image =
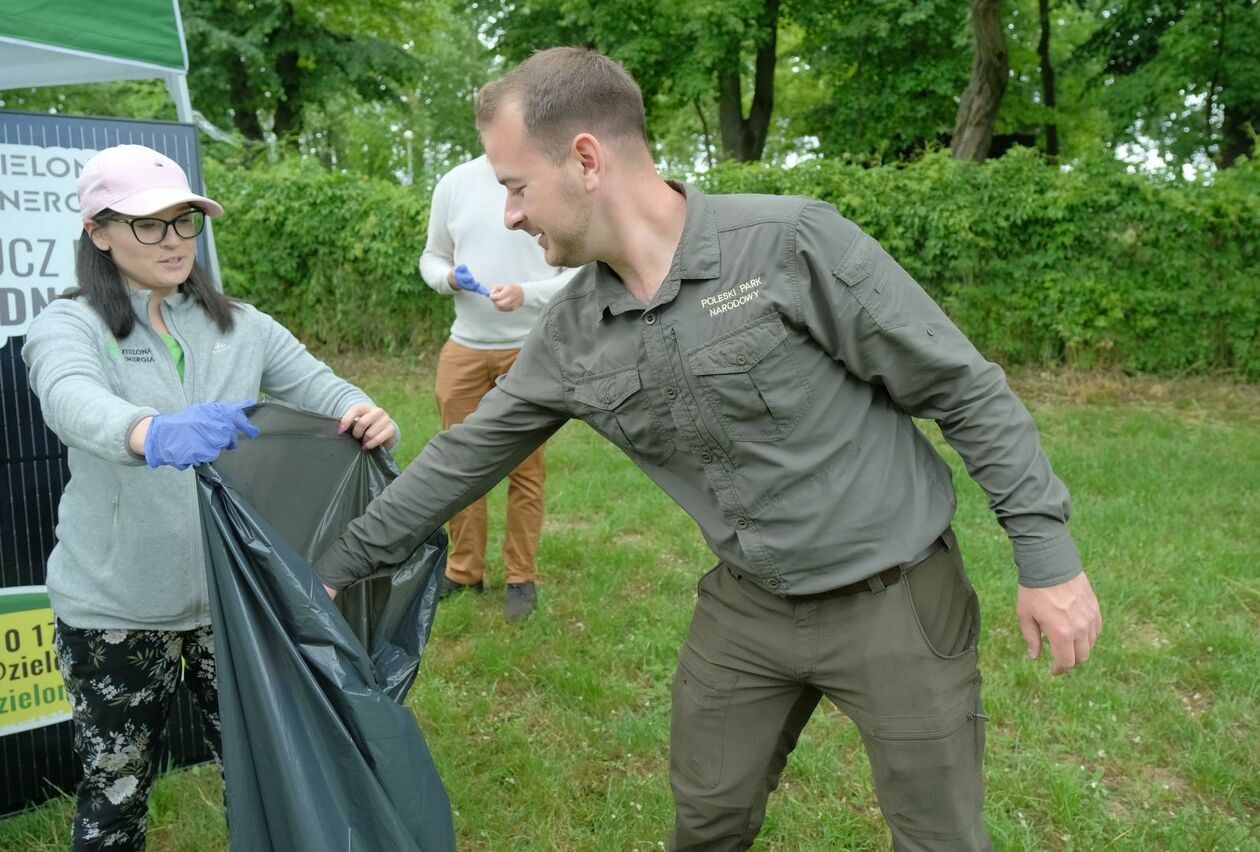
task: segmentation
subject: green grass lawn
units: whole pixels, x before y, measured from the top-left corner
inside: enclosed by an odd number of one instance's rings
[[[1104,611],[1105,632],[1085,667],[1051,679],[1047,660],[1027,661],[1014,615],[1015,573],[1007,540],[956,456],[946,448],[961,496],[955,525],[983,610],[982,662],[989,716],[987,821],[999,850],[1260,850],[1260,572],[1260,389],[1221,383],[1029,375],[1015,381],[1037,418],[1049,456],[1074,495],[1073,529]],[[504,621],[500,545],[506,486],[491,494],[492,533],[487,594],[458,596],[443,605],[410,700],[451,796],[461,850],[646,850],[663,848],[673,818],[668,772],[669,683],[693,605],[695,583],[713,562],[693,524],[622,455],[582,424],[571,423],[548,445],[548,513],[541,549],[540,612],[520,626]],[[833,708],[822,704],[806,731],[771,805],[758,850],[875,850],[889,846],[855,728]],[[152,806],[150,850],[226,850],[217,772],[204,767],[169,774],[158,785]],[[398,460],[410,461],[437,427],[430,362],[399,357],[340,357],[330,360],[392,412],[406,430]],[[0,849],[65,849],[71,806],[63,799],[0,822]]]

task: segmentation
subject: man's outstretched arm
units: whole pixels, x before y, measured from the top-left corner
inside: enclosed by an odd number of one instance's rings
[[[497,387],[484,397],[477,410],[462,423],[436,435],[421,454],[348,527],[340,537],[313,566],[325,585],[337,591],[382,567],[399,565],[426,539],[452,516],[485,494],[541,445],[565,422],[566,417],[511,396]]]

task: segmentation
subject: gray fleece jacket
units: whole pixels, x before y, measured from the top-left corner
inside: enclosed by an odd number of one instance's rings
[[[130,336],[117,341],[99,315],[83,299],[54,301],[33,321],[22,353],[47,423],[67,447],[70,478],[60,502],[56,544],[48,562],[47,585],[54,614],[72,627],[102,629],[185,630],[210,623],[207,579],[193,469],[151,468],[130,452],[125,441],[132,427],[145,416],[175,412],[197,402],[251,400],[263,393],[313,411],[339,417],[353,404],[370,401],[362,391],[334,375],[279,323],[251,306],[239,304],[233,330],[224,335],[198,303],[181,294],[165,299],[161,309],[167,328],[184,349],[185,375],[181,383],[169,351],[147,321],[150,292],[133,290],[130,295],[137,322]]]

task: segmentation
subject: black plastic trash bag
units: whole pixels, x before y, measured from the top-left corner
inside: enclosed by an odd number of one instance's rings
[[[402,700],[413,681],[432,622],[445,561],[446,534],[437,532],[397,571],[360,583],[331,600],[309,565],[399,472],[385,452],[364,453],[355,439],[336,433],[338,421],[266,402],[249,412],[262,434],[197,472],[208,559],[211,608],[214,627],[229,835],[232,850],[290,850],[294,852],[455,849],[450,803],[417,722]]]

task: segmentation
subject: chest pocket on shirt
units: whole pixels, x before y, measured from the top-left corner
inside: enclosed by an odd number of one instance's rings
[[[811,402],[810,387],[801,374],[791,348],[792,342],[778,315],[768,314],[688,353],[689,365],[701,388],[705,399],[731,440],[771,442],[783,439],[794,429]]]
[[[642,386],[637,368],[633,366],[595,376],[577,383],[574,390],[574,400],[589,409],[580,417],[603,435],[628,452],[660,465],[673,455],[675,446],[671,438],[661,427],[656,413]]]
[[[906,285],[911,278],[869,235],[862,233],[856,240],[833,270],[833,275],[848,288],[851,294],[880,328],[886,331],[906,325],[907,319],[905,307]]]

